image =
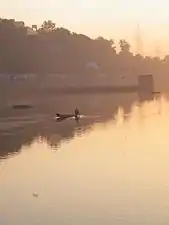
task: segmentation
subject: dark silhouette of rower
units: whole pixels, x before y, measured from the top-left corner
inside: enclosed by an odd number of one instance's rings
[[[76,107],[75,112],[75,118],[78,119],[80,115],[80,113],[78,109]]]

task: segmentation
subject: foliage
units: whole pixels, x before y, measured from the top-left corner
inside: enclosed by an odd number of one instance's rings
[[[126,40],[122,39],[119,42],[120,52],[117,53],[114,39],[109,40],[100,36],[99,38],[93,39],[85,35],[72,32],[65,28],[55,26],[57,25],[50,20],[44,21],[40,28],[36,31],[35,35],[28,35],[26,26],[20,27],[16,26],[15,20],[0,19],[0,73],[23,73],[27,72],[34,73],[67,73],[71,74],[75,73],[80,75],[86,73],[86,66],[88,62],[95,62],[99,67],[100,74],[101,73],[109,74],[120,73],[141,73],[144,67],[144,72],[153,72],[153,68],[166,67],[169,65],[169,56],[166,56],[163,61],[158,58],[144,57],[140,55],[133,55],[131,52],[131,46]]]

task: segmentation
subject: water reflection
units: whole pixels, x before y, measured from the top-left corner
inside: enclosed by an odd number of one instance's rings
[[[28,146],[22,147],[22,153],[11,159],[1,160],[5,163],[0,170],[0,217],[2,224],[6,224],[10,225],[15,224],[19,225],[38,224],[44,225],[48,224],[79,225],[77,224],[100,225],[104,224],[129,225],[140,224],[149,225],[151,224],[156,225],[167,224],[169,220],[168,208],[169,206],[169,180],[168,176],[169,170],[169,145],[168,141],[169,123],[169,104],[167,99],[163,97],[160,99],[147,102],[130,104],[130,108],[121,107],[113,120],[106,116],[98,120],[94,119],[82,121],[80,125],[71,120],[60,123],[54,124],[50,118],[31,124],[26,133],[27,135],[34,131],[33,137],[39,137]],[[59,149],[56,154],[50,151],[49,144],[54,148],[58,147],[58,143],[61,143]],[[38,197],[34,198],[34,193],[38,193]],[[66,139],[70,141],[62,141]]]
[[[0,110],[0,144],[1,142],[0,151],[0,157],[3,158],[13,154],[19,153],[23,145],[24,146],[28,146],[36,139],[40,137],[48,143],[55,150],[59,148],[61,144],[64,140],[69,140],[73,138],[76,133],[81,134],[87,130],[91,129],[93,124],[99,122],[105,122],[113,118],[114,115],[116,114],[119,107],[123,107],[126,115],[130,112],[130,108],[134,101],[137,100],[137,95],[131,94],[114,94],[112,95],[97,95],[88,96],[90,95],[57,97],[49,98],[41,104],[36,106],[32,109],[28,110],[14,110],[9,107],[6,107]],[[54,119],[55,113],[59,111],[65,113],[72,113],[77,106],[80,110],[86,116],[77,123],[73,120],[67,120],[60,123],[56,123]]]

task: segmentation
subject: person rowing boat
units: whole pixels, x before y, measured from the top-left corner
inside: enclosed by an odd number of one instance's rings
[[[64,114],[56,113],[57,120],[63,120],[68,118],[75,117],[75,118],[77,121],[80,117],[80,113],[78,109],[76,108],[74,112],[74,114]]]
[[[75,119],[79,119],[80,115],[80,113],[78,109],[76,107],[75,112]]]

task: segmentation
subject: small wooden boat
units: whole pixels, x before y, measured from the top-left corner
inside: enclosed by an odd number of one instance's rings
[[[63,119],[72,118],[76,116],[73,114],[62,114],[56,113],[56,118],[59,119]]]
[[[79,120],[80,118],[80,113],[78,109],[76,108],[74,112],[76,113],[72,114],[64,114],[56,113],[56,117],[57,121],[61,121],[69,118],[75,118],[75,120]]]
[[[56,113],[56,120],[60,122],[61,121],[71,118],[74,118],[77,122],[80,118],[80,115],[70,114],[62,114]]]

